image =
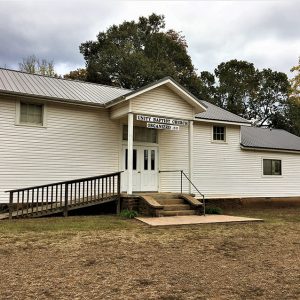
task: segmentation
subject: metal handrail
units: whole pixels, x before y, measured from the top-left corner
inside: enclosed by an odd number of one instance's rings
[[[205,210],[205,198],[204,194],[199,191],[199,190],[186,174],[183,170],[159,170],[159,173],[163,173],[180,172],[181,174],[181,195],[183,192],[183,176],[185,176],[185,177],[194,188],[199,194],[202,198],[203,208],[203,213],[204,217],[206,213]]]

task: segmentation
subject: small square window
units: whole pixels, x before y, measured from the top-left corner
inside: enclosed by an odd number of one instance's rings
[[[20,102],[20,116],[19,123],[22,124],[40,125],[41,127],[43,124],[43,111],[44,109],[43,104],[36,104],[32,103]]]
[[[265,159],[263,159],[263,175],[282,175],[282,167],[281,160]]]
[[[221,141],[225,142],[226,140],[226,128],[223,126],[213,126],[213,140],[216,141]]]

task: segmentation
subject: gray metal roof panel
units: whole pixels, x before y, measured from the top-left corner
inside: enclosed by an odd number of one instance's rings
[[[255,127],[241,126],[241,145],[245,147],[279,150],[300,151],[300,137],[294,135],[284,130],[276,129],[263,128]]]
[[[88,103],[102,105],[112,100],[129,93],[131,90],[90,83],[86,82],[62,79],[44,76],[6,69],[0,68],[0,91],[7,92],[25,94],[36,96],[42,96],[61,99]]]
[[[198,114],[196,116],[197,119],[214,120],[218,121],[222,121],[238,123],[246,123],[250,124],[251,122],[241,117],[223,109],[206,101],[202,100],[201,99],[201,103],[208,109],[206,111]]]
[[[114,102],[123,96],[127,96],[149,87],[157,82],[153,83],[135,91],[132,90],[79,81],[62,79],[38,75],[12,70],[0,68],[0,92],[10,92],[18,94],[25,94],[34,96],[56,98],[65,101],[85,103],[99,105],[103,105]],[[201,119],[214,120],[239,123],[250,123],[249,121],[214,105],[206,101],[199,100],[192,95],[197,101],[198,101],[207,108],[207,111],[196,115],[196,118]],[[161,79],[159,82],[165,80],[171,77]]]

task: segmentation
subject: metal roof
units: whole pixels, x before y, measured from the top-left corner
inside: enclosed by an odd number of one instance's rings
[[[0,68],[0,92],[28,95],[42,97],[48,97],[67,101],[94,104],[103,106],[106,103],[114,99],[131,92],[131,90],[97,84],[73,80],[60,79],[51,77],[33,74],[12,70]]]
[[[61,79],[52,77],[26,73],[19,71],[0,68],[0,93],[16,94],[43,98],[47,98],[72,103],[82,103],[91,105],[104,106],[115,104],[129,96],[144,90],[160,82],[170,80],[197,102],[204,108],[207,108],[207,111],[197,114],[195,118],[201,119],[240,123],[251,123],[249,121],[214,105],[206,101],[199,100],[188,91],[171,78],[167,77],[134,91],[132,90],[92,83],[74,80]]]
[[[261,128],[255,127],[241,126],[241,146],[249,148],[257,148],[277,150],[300,151],[300,137],[294,135],[284,130],[277,129]]]
[[[196,116],[197,119],[213,120],[218,121],[222,121],[238,123],[242,123],[251,124],[251,122],[237,115],[223,109],[206,101],[202,100],[201,101],[207,109],[206,111],[198,114]]]

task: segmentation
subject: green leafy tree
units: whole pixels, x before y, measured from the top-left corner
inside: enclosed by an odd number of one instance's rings
[[[68,72],[70,73],[64,75],[64,78],[67,79],[78,80],[82,81],[86,81],[87,79],[87,73],[86,69],[82,68],[79,68],[73,71]]]
[[[212,77],[209,81],[211,94],[206,97],[211,101],[231,112],[253,121],[254,125],[258,126],[279,127],[287,126],[288,120],[286,116],[289,106],[288,94],[290,85],[286,74],[281,72],[272,71],[271,69],[264,69],[261,71],[255,68],[253,64],[246,61],[230,60],[230,61],[221,63],[215,70],[215,84]],[[202,82],[206,83],[206,88],[209,87],[208,82],[202,79]]]
[[[287,118],[288,118],[290,122],[289,121],[290,126],[287,128],[286,129],[292,133],[299,136],[300,138],[300,100],[295,99],[291,98],[290,100],[289,98],[289,106],[287,114]]]
[[[291,79],[291,89],[290,96],[296,103],[300,105],[300,57],[299,60],[298,65],[293,67],[291,70],[291,72],[295,72],[296,73],[294,77],[294,78]]]
[[[217,79],[218,83],[215,96],[217,104],[231,112],[247,118],[251,118],[251,112],[249,109],[249,104],[254,97],[257,91],[258,83],[258,78],[256,70],[253,64],[245,61],[231,60],[230,61],[219,64],[215,70],[215,75]]]
[[[179,32],[172,30],[165,31],[165,20],[163,15],[152,14],[148,18],[144,17],[140,17],[138,21],[126,21],[119,25],[114,25],[110,27],[105,31],[98,34],[96,41],[88,41],[81,44],[80,51],[86,60],[87,80],[93,82],[135,89],[162,78],[169,75],[182,84],[192,92],[199,94],[199,88],[201,88],[201,81],[197,74],[190,57],[187,52],[187,44],[183,35]]]
[[[289,99],[289,107],[286,115],[290,122],[290,131],[295,134],[299,136],[300,136],[300,58],[298,64],[299,65],[292,67],[291,72],[295,73],[295,75],[290,81],[291,85]]]
[[[288,101],[289,87],[290,87],[287,75],[281,72],[273,71],[270,69],[264,69],[261,71],[257,70],[257,74],[259,81],[257,92],[254,94],[254,98],[249,101],[250,114],[256,126],[263,126],[276,127],[275,124],[279,122],[278,118],[281,119],[280,116],[284,116],[286,111],[289,104]]]
[[[216,81],[215,75],[207,71],[202,71],[200,74],[200,79],[201,85],[197,93],[201,99],[205,100],[214,104],[218,104],[217,101],[216,92],[217,94]]]
[[[45,59],[40,59],[35,56],[36,55],[32,55],[22,59],[22,62],[19,63],[19,70],[25,72],[33,74],[46,75],[44,76],[58,77],[57,73],[55,71],[54,66],[54,62],[52,61],[48,61]]]

